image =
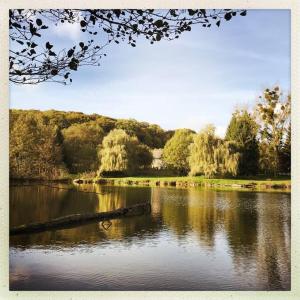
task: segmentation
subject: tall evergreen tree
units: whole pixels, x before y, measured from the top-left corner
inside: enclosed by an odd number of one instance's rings
[[[290,123],[288,128],[285,140],[283,143],[280,153],[281,153],[280,158],[280,171],[283,173],[290,173],[291,171],[291,123]]]
[[[226,133],[225,140],[230,141],[236,142],[240,156],[238,171],[238,175],[253,175],[257,174],[258,170],[259,162],[259,147],[257,137],[257,131],[258,127],[254,119],[251,114],[246,110],[237,111],[233,113],[232,117],[227,129]]]

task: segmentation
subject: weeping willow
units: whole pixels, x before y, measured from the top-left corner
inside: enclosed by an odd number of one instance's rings
[[[190,174],[192,176],[199,175],[203,175],[208,178],[214,177],[218,175],[224,176],[227,175],[236,176],[238,171],[238,167],[240,155],[237,151],[236,143],[232,142],[224,141],[219,138],[215,136],[215,126],[209,125],[203,130],[198,134],[194,136],[194,140],[190,147],[190,158],[189,156]]]
[[[138,142],[137,138],[128,135],[124,130],[120,129],[113,129],[103,140],[102,145],[99,152],[100,162],[100,175],[104,172],[110,172],[129,173],[134,170],[135,166],[135,149]]]
[[[235,176],[237,175],[239,163],[240,153],[237,152],[237,147],[236,143],[227,141],[223,142],[223,141],[219,143],[218,147],[214,149],[214,162],[216,166],[216,170],[217,170],[216,174],[223,176],[230,175]]]

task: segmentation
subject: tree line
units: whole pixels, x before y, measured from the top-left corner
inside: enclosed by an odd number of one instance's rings
[[[95,172],[99,176],[132,176],[144,174],[159,175],[164,171],[171,175],[203,175],[208,178],[219,177],[253,176],[259,174],[271,176],[290,173],[291,157],[291,97],[283,95],[278,86],[263,92],[252,111],[242,109],[234,111],[228,126],[225,137],[221,138],[216,135],[214,125],[210,124],[197,133],[189,129],[180,129],[173,131],[165,131],[160,126],[130,119],[115,119],[94,114],[90,115],[74,112],[24,110],[10,110],[10,178],[33,178],[56,179],[66,177],[73,173]],[[160,170],[153,166],[153,152],[160,148],[162,152]]]
[[[89,115],[78,112],[66,112],[51,110],[47,111],[29,110],[20,110],[12,109],[10,112],[10,124],[9,128],[10,136],[10,149],[9,153],[10,169],[10,178],[32,178],[55,179],[67,177],[70,174],[97,171],[99,167],[100,161],[99,155],[101,152],[105,153],[102,144],[110,146],[108,133],[114,139],[116,139],[115,143],[124,142],[127,146],[122,145],[118,150],[123,151],[123,155],[128,152],[131,144],[136,144],[134,161],[140,162],[145,165],[151,163],[152,158],[151,149],[158,148],[163,148],[167,140],[173,135],[174,131],[165,131],[160,126],[143,122],[139,122],[133,119],[115,119],[95,114]],[[117,135],[121,132],[126,133],[126,137],[119,140]],[[135,169],[128,165],[128,169]]]

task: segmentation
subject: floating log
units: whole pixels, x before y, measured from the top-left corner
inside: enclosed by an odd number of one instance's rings
[[[10,231],[10,235],[24,234],[40,232],[56,229],[60,229],[76,227],[88,222],[109,220],[118,218],[127,217],[145,214],[151,212],[151,203],[145,203],[143,204],[138,204],[130,207],[117,209],[117,210],[106,212],[102,212],[83,214],[78,214],[70,215],[63,217],[57,218],[46,222],[34,223],[29,224],[11,228]]]

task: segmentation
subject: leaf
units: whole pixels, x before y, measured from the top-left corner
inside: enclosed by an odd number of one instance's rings
[[[85,22],[87,21],[81,20],[80,25],[82,27],[86,27],[87,23]]]
[[[69,58],[74,54],[74,50],[73,49],[69,49],[71,50],[68,50],[67,55]]]
[[[77,63],[75,61],[71,61],[68,65],[71,70],[73,70],[77,71],[77,67],[78,67]]]
[[[84,43],[82,42],[80,42],[79,45],[82,49],[84,47]]]
[[[49,50],[54,46],[52,45],[48,42],[46,42],[46,48]]]
[[[44,25],[43,26],[42,24],[41,29],[48,29],[48,26]]]
[[[36,43],[32,42],[31,44],[31,48],[36,48],[34,47],[38,46]]]
[[[24,43],[24,42],[20,40],[16,40],[19,44],[23,45]]]
[[[204,16],[205,18],[206,16],[206,10],[204,9],[200,9],[200,11]]]
[[[49,51],[49,55],[52,56],[56,56],[56,53],[50,50]]]
[[[232,17],[231,13],[226,13],[224,16],[225,20],[228,21],[232,18]]]
[[[32,23],[30,23],[30,28],[29,29],[31,34],[34,35],[35,35],[37,29],[34,27]]]
[[[114,12],[118,19],[120,17],[121,11],[120,9],[115,9]]]
[[[20,24],[15,22],[11,24],[13,26],[20,29],[22,28]]]
[[[160,41],[161,40],[161,36],[158,32],[156,36],[156,41]]]
[[[133,43],[131,43],[132,48],[133,47],[135,47],[137,46]]]
[[[220,20],[216,22],[216,24],[219,28],[220,25]]]
[[[239,14],[242,16],[246,16],[247,15],[247,11],[245,10]]]
[[[39,26],[43,25],[42,24],[42,20],[40,19],[36,19],[36,24]]]
[[[96,21],[96,20],[95,16],[91,15],[90,18],[90,22],[91,20],[94,26]]]
[[[189,9],[188,8],[188,12],[190,16],[192,16],[197,12],[195,10]]]
[[[163,26],[163,21],[161,20],[156,20],[153,24],[158,27],[158,28]]]
[[[56,69],[52,69],[51,71],[51,75],[55,76],[56,75],[58,74],[58,70]]]

